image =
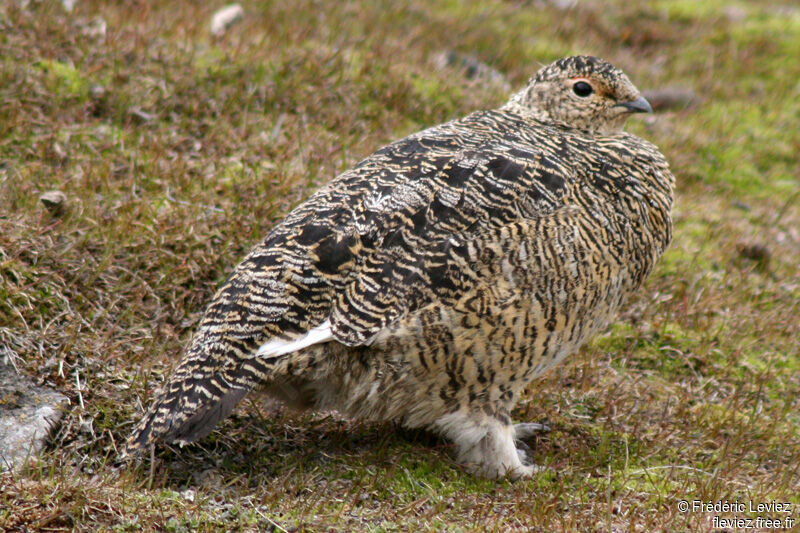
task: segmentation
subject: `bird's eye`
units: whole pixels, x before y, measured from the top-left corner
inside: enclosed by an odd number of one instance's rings
[[[583,81],[577,81],[573,86],[573,91],[577,96],[582,97],[586,97],[592,94],[593,90],[592,86],[588,83]]]

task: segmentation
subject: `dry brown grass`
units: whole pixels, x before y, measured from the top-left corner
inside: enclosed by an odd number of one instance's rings
[[[56,1],[0,4],[0,347],[25,373],[69,396],[71,406],[45,454],[20,472],[0,474],[0,530],[365,530],[706,531],[715,513],[680,513],[678,500],[792,501],[794,519],[800,519],[800,297],[799,98],[800,14],[794,6],[659,1],[643,6],[586,2],[564,12],[544,2],[387,3],[245,3],[246,19],[220,40],[209,37],[207,23],[214,7],[181,0],[158,4],[83,2],[67,15]],[[696,91],[700,104],[635,123],[629,128],[662,146],[678,177],[675,242],[626,315],[564,367],[535,384],[514,414],[520,420],[547,420],[554,430],[534,441],[536,460],[553,470],[525,483],[496,483],[473,479],[452,463],[446,442],[391,426],[289,414],[269,404],[251,401],[207,440],[179,451],[159,450],[156,464],[127,471],[114,465],[118,445],[177,357],[216,287],[251,245],[308,193],[387,141],[479,108],[495,106],[506,97],[496,88],[432,69],[431,56],[447,48],[473,55],[505,73],[513,87],[522,84],[540,64],[570,53],[595,53],[623,67],[641,89],[681,85]],[[68,208],[53,217],[37,199],[54,188],[67,194]],[[108,24],[104,39],[92,34],[98,16]]]

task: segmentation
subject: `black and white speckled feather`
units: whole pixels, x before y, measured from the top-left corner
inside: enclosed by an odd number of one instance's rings
[[[236,268],[211,302],[183,360],[127,443],[128,454],[161,440],[185,443],[203,437],[251,390],[263,390],[297,407],[339,410],[351,416],[398,420],[410,427],[430,427],[455,441],[459,461],[476,473],[490,477],[531,475],[536,468],[523,462],[508,414],[525,385],[573,352],[612,318],[628,296],[640,287],[671,238],[672,173],[657,147],[620,129],[630,113],[650,110],[624,73],[598,58],[581,56],[562,59],[544,68],[500,110],[481,111],[412,135],[384,147],[332,181],[289,214]]]

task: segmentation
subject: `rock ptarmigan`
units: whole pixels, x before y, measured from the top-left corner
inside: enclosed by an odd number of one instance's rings
[[[241,262],[213,298],[181,362],[127,442],[126,454],[134,454],[158,441],[185,443],[204,437],[251,390],[263,391],[295,407],[339,411],[348,416],[374,420],[395,420],[410,428],[426,427],[454,441],[458,462],[479,476],[526,478],[536,471],[515,444],[540,426],[511,423],[510,412],[526,385],[571,354],[610,321],[629,296],[639,288],[670,240],[674,178],[664,157],[654,145],[621,130],[630,114],[652,110],[623,72],[600,58],[574,55],[544,67],[500,109],[476,112],[406,137],[379,150],[330,182],[291,212]]]

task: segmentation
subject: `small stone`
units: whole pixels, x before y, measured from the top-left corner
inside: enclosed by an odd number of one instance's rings
[[[67,204],[67,197],[63,192],[55,190],[53,191],[49,191],[42,194],[39,199],[53,216],[57,216],[62,214]]]
[[[81,28],[81,34],[86,37],[93,38],[101,41],[105,39],[107,31],[107,25],[104,19],[98,17],[85,24]]]
[[[228,29],[243,18],[244,12],[242,8],[239,4],[231,4],[215,12],[212,17],[210,27],[211,33],[216,36],[220,36]]]
[[[89,89],[89,95],[91,99],[96,101],[101,100],[106,96],[107,92],[106,88],[104,86],[97,84],[93,84]]]

